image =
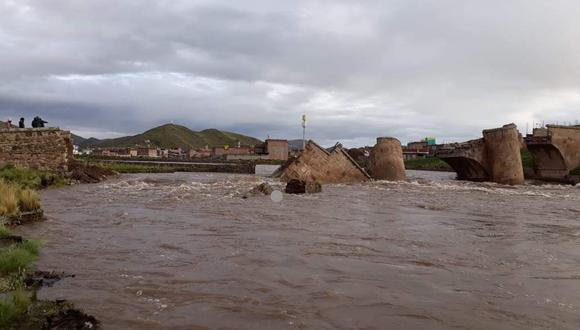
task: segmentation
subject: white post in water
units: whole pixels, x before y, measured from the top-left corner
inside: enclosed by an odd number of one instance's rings
[[[305,137],[306,121],[306,116],[304,113],[302,116],[303,138],[303,151],[305,148],[306,144]]]

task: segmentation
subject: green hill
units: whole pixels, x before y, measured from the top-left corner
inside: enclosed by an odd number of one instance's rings
[[[201,148],[207,146],[211,147],[227,145],[232,146],[237,145],[238,141],[243,145],[255,145],[263,142],[255,138],[235,133],[211,129],[204,130],[199,132],[193,131],[186,127],[172,124],[167,124],[149,130],[141,134],[130,136],[112,139],[101,140],[93,145],[99,147],[129,147],[137,145],[144,145],[148,139],[152,145],[163,148],[175,148],[180,147],[185,149],[192,148]]]

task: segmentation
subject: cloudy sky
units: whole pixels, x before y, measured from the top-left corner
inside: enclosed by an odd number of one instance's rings
[[[211,127],[239,132],[258,137],[298,138],[301,134],[300,115],[305,112],[309,118],[308,136],[326,145],[341,141],[348,146],[372,144],[377,136],[396,136],[404,142],[435,135],[441,143],[478,137],[483,129],[514,122],[523,130],[534,122],[574,122],[580,119],[580,0],[484,0],[479,1],[437,0],[326,1],[218,0],[117,0],[113,1],[41,0],[0,0],[0,117],[16,119],[38,115],[56,125],[84,136],[109,137],[135,133],[171,121],[199,130]]]

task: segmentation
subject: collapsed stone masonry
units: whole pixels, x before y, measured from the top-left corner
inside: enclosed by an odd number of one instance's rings
[[[308,182],[317,182],[322,184],[331,183],[350,183],[367,181],[371,179],[367,172],[349,156],[345,149],[338,143],[333,147],[327,150],[310,140],[307,144],[305,150],[296,158],[288,162],[277,171],[274,175],[284,181],[289,181],[293,179]]]

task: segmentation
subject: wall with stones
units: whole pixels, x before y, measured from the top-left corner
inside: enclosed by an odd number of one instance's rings
[[[554,146],[556,146],[562,155],[568,170],[571,171],[580,165],[580,127],[554,126],[548,126],[550,141]]]
[[[69,163],[72,159],[73,144],[70,132],[61,130],[57,128],[22,129],[13,128],[9,129],[0,129],[0,167],[7,165],[43,170],[60,171],[67,171]]]
[[[535,161],[535,174],[541,179],[569,182],[571,178],[570,175],[571,171],[580,166],[580,127],[576,126],[567,126],[549,125],[545,128],[538,128],[534,129],[533,134],[526,137],[526,142],[528,150],[533,154]]]
[[[280,175],[281,179],[285,181],[292,179],[296,179],[306,181],[316,181],[320,183],[349,183],[366,181],[370,179],[368,175],[348,154],[342,147],[337,146],[329,152],[312,141],[309,141],[305,149],[298,158],[290,162],[281,170]]]

